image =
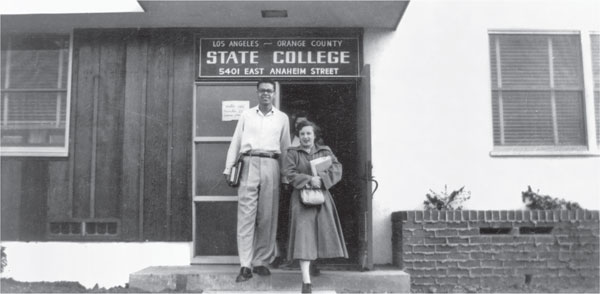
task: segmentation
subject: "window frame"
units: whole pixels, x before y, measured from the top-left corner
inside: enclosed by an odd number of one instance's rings
[[[582,88],[584,110],[582,114],[584,115],[583,121],[585,129],[584,133],[586,137],[586,145],[577,146],[499,146],[495,144],[493,135],[490,137],[492,149],[489,154],[493,157],[534,157],[538,156],[542,157],[547,156],[600,156],[600,148],[596,142],[594,103],[594,97],[591,43],[591,35],[599,33],[586,30],[511,30],[501,29],[491,29],[487,31],[488,43],[494,35],[521,35],[525,34],[530,35],[578,35],[580,40],[580,50],[582,66],[583,90]],[[492,65],[490,59],[491,49],[488,44],[488,73],[490,76],[489,83],[489,98],[491,113],[493,118],[493,96],[494,88],[492,84]],[[493,134],[494,123],[491,121],[492,133]]]
[[[71,126],[70,122],[71,110],[72,75],[73,55],[73,31],[66,33],[46,34],[49,35],[68,35],[69,43],[67,58],[68,58],[67,71],[67,78],[65,98],[66,107],[65,110],[65,128],[64,145],[61,147],[47,147],[25,146],[12,146],[8,147],[4,146],[0,146],[0,156],[5,157],[68,157],[70,146],[70,130]],[[4,101],[4,89],[1,94],[2,101]],[[4,71],[6,70],[3,66],[0,70]],[[13,38],[10,34],[8,37]],[[41,34],[33,34],[36,35],[43,35]]]

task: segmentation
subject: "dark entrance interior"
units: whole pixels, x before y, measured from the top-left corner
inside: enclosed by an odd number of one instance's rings
[[[359,263],[359,237],[361,194],[361,181],[357,172],[359,164],[357,154],[358,150],[357,113],[357,96],[356,83],[317,83],[285,82],[280,85],[280,108],[292,118],[294,114],[301,110],[307,112],[310,120],[314,121],[322,128],[324,144],[329,146],[343,166],[343,179],[331,191],[338,210],[349,255],[349,259],[341,259],[319,260],[320,264],[330,266],[341,265],[345,268],[352,268]],[[289,208],[289,202],[282,200],[280,207],[280,212],[287,216],[286,212]],[[280,220],[281,229],[287,228],[287,220]],[[293,122],[290,122],[290,128],[293,128]]]

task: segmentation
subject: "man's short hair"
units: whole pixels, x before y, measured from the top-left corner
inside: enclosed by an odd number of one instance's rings
[[[270,79],[264,78],[266,79],[262,79],[258,81],[256,86],[258,90],[260,84],[267,83],[273,85],[273,89],[276,90],[276,85],[275,81],[274,81]]]
[[[296,110],[292,115],[294,119],[294,120],[300,117],[303,117],[307,119],[307,120],[311,120],[310,119],[308,115],[308,112],[304,110]]]

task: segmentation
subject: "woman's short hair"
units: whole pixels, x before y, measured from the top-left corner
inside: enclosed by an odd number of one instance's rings
[[[322,142],[321,137],[321,128],[315,123],[311,121],[305,120],[307,121],[303,121],[299,122],[298,127],[296,130],[296,134],[299,138],[301,129],[307,126],[311,126],[313,129],[313,130],[315,137],[315,143],[320,142]]]

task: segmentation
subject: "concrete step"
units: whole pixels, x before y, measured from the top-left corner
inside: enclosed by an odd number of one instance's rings
[[[249,294],[258,292],[256,291],[205,291],[201,293],[204,294],[237,294],[239,293],[244,294]],[[264,294],[298,294],[299,290],[297,291],[259,291],[259,293]],[[313,290],[312,293],[315,294],[337,294],[338,292],[332,290],[328,291],[324,290],[325,291],[321,291]]]
[[[270,276],[263,277],[256,274],[249,281],[238,283],[234,282],[240,268],[236,265],[192,265],[188,266],[161,266],[149,267],[137,272],[130,274],[129,285],[150,292],[164,292],[168,291],[221,293],[256,292],[291,293],[299,293],[301,289],[301,274],[299,270],[286,270],[272,269]],[[320,276],[311,278],[314,293],[358,292],[363,293],[376,292],[406,293],[410,292],[410,278],[408,274],[396,268],[390,267],[379,267],[372,271],[365,272],[351,271],[334,271],[322,270]]]

